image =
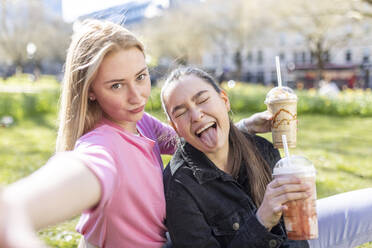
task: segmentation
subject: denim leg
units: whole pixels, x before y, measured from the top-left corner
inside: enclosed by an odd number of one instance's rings
[[[319,238],[315,240],[309,240],[310,248],[350,248],[372,241],[372,188],[358,190],[339,194],[333,196],[317,200],[317,207],[319,230]]]
[[[161,247],[164,248],[172,248],[172,243],[170,237],[169,232],[166,232],[166,236],[167,240],[166,243]]]

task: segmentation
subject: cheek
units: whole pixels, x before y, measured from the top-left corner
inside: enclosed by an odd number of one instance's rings
[[[152,81],[148,80],[143,87],[143,93],[142,95],[148,98],[150,96],[151,92],[151,82]]]
[[[184,121],[180,120],[176,120],[178,121],[174,122],[177,129],[177,132],[179,136],[184,137],[188,137],[186,136],[190,135],[188,131],[189,130],[188,125],[188,123]]]
[[[118,98],[120,97],[115,96],[111,96],[109,97],[104,97],[100,99],[97,99],[99,104],[103,110],[109,111],[117,109],[119,109],[123,103],[124,102],[122,97]]]

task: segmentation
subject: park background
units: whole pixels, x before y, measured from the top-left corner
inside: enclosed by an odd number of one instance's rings
[[[368,61],[363,57],[358,66],[336,69],[330,66],[330,49],[348,50],[350,46],[363,46],[358,41],[371,33],[360,33],[359,28],[372,23],[369,1],[314,1],[312,7],[306,6],[306,1],[279,1],[283,6],[262,10],[257,1],[226,1],[208,1],[181,4],[152,18],[144,18],[141,22],[128,25],[131,30],[142,35],[151,57],[148,61],[154,80],[152,94],[145,110],[166,122],[159,98],[161,84],[166,73],[174,67],[181,65],[196,65],[210,71],[227,91],[232,103],[231,117],[235,121],[267,108],[264,103],[266,93],[276,84],[275,77],[266,81],[259,75],[248,76],[250,47],[255,47],[270,36],[266,30],[278,30],[271,35],[271,39],[277,39],[277,32],[294,32],[293,22],[280,25],[273,25],[291,14],[310,17],[319,22],[315,32],[303,18],[297,19],[299,32],[305,35],[310,31],[308,46],[303,46],[312,59],[304,61],[312,64],[307,71],[313,77],[304,79],[301,73],[296,73],[288,65],[302,63],[286,55],[283,65],[283,81],[295,89],[298,96],[298,146],[291,153],[305,156],[315,163],[317,171],[317,193],[320,198],[343,192],[372,186],[372,94],[368,78]],[[25,18],[5,18],[8,10],[33,13],[43,7],[41,0],[19,1],[1,0],[0,59],[0,152],[0,184],[6,185],[29,174],[47,162],[53,154],[58,126],[57,117],[59,97],[65,52],[74,26],[78,22],[66,22],[60,17],[39,11],[25,22]],[[74,230],[78,217],[72,220],[40,231],[39,236],[52,247],[76,247],[80,235]],[[201,58],[209,55],[208,47],[213,41],[228,51],[224,55],[227,59],[222,62],[217,55],[215,68]],[[321,94],[318,83],[325,74],[333,75],[339,91],[334,94]],[[349,86],[347,78],[338,75],[352,75],[356,77],[357,84]],[[275,66],[274,58],[267,54],[266,62]],[[210,4],[203,11],[198,4]],[[166,164],[171,156],[162,156]],[[271,140],[271,134],[263,134],[267,139]],[[337,35],[330,33],[337,26]],[[353,29],[345,28],[345,20],[347,25],[352,25]],[[271,54],[280,55],[279,49]],[[338,18],[346,13],[348,18]],[[372,243],[360,247],[372,247]],[[244,12],[234,12],[236,8]],[[230,10],[226,14],[221,10]],[[248,25],[254,21],[254,27]]]

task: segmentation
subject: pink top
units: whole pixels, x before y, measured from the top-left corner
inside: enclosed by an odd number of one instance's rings
[[[165,214],[165,203],[163,187],[162,168],[160,153],[173,153],[175,148],[174,142],[170,142],[175,133],[168,127],[146,113],[137,126],[140,136],[135,135],[126,131],[119,126],[105,119],[100,122],[95,129],[84,135],[77,142],[73,154],[83,161],[86,166],[96,175],[101,184],[101,198],[97,206],[83,213],[77,226],[77,230],[82,233],[87,241],[92,244],[101,247],[152,248],[161,247],[165,240],[165,234],[166,228],[164,224]],[[161,138],[161,142],[153,141]]]

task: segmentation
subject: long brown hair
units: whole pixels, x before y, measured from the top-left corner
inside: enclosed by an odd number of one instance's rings
[[[244,163],[247,174],[249,185],[250,194],[257,207],[261,204],[266,190],[266,186],[271,180],[271,175],[269,167],[264,159],[258,151],[256,146],[253,140],[247,137],[235,127],[235,126],[230,119],[229,144],[229,150],[228,159],[231,173],[234,178],[238,176],[242,164]],[[162,87],[161,96],[162,105],[164,110],[170,119],[165,106],[164,97],[164,93],[171,84],[177,82],[182,76],[193,75],[200,78],[205,82],[209,84],[215,89],[218,94],[222,91],[211,75],[199,69],[187,67],[188,68],[179,68],[174,70],[167,79]]]

